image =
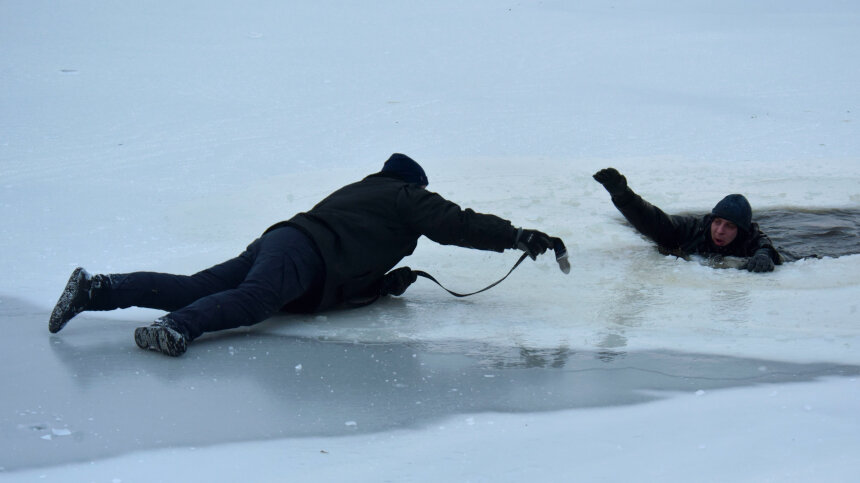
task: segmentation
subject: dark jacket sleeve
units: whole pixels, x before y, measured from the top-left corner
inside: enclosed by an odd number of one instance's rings
[[[688,244],[700,232],[701,220],[695,216],[668,215],[660,209],[646,201],[628,187],[623,193],[612,197],[613,203],[628,221],[641,233],[651,239],[663,248],[673,250]]]
[[[413,230],[440,244],[500,252],[513,247],[516,234],[516,230],[509,221],[494,215],[477,213],[470,209],[462,209],[456,204],[435,193],[416,187],[407,187],[402,191],[398,201],[398,209],[403,219],[408,220]]]
[[[760,249],[767,249],[772,261],[777,265],[781,265],[783,261],[783,258],[780,253],[776,250],[768,236],[761,231],[757,223],[752,223],[751,230],[750,239],[748,243],[750,253],[749,254],[750,256]]]

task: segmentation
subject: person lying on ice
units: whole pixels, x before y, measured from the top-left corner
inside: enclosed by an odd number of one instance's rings
[[[147,327],[138,327],[134,333],[135,342],[140,348],[156,350],[171,356],[183,355],[189,343],[204,333],[255,324],[280,311],[306,313],[337,307],[370,303],[380,296],[401,295],[417,277],[407,266],[389,272],[401,259],[413,253],[421,235],[441,244],[501,252],[511,248],[518,248],[534,259],[553,245],[550,236],[538,231],[514,228],[510,222],[497,216],[466,210],[436,194],[426,190],[428,179],[420,165],[406,155],[395,153],[385,162],[381,171],[337,190],[308,211],[271,226],[239,256],[190,276],[148,272],[91,276],[81,267],[74,271],[50,317],[49,330],[53,333],[60,331],[71,318],[83,311],[101,311],[136,306],[169,311]]]
[[[613,168],[605,168],[592,175],[610,194],[613,203],[629,222],[640,232],[657,243],[662,253],[685,255],[692,254],[749,257],[742,267],[752,272],[773,272],[775,265],[782,264],[782,258],[769,239],[752,220],[752,212],[748,200],[741,194],[730,194],[716,204],[710,214],[700,217],[692,216],[668,215],[643,199],[629,188],[625,177]]]

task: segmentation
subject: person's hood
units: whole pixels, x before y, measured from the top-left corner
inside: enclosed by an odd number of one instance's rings
[[[751,207],[748,201],[743,195],[737,194],[730,194],[715,205],[711,213],[712,216],[722,218],[733,223],[741,230],[745,233],[749,233],[751,229],[752,217]]]
[[[423,186],[427,186],[429,183],[428,179],[422,167],[415,161],[408,156],[398,153],[393,153],[385,163],[381,171],[383,173],[394,176],[405,181]]]

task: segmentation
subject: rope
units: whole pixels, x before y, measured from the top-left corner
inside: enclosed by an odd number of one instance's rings
[[[429,279],[435,283],[452,295],[456,297],[465,297],[477,294],[489,290],[503,281],[519,266],[528,255],[527,253],[523,253],[519,259],[504,277],[488,286],[484,288],[474,292],[464,294],[453,291],[445,287],[432,276],[424,271],[418,270],[413,270],[413,274]]]

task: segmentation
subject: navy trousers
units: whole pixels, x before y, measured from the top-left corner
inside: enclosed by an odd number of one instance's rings
[[[109,275],[110,289],[94,295],[90,310],[109,310],[134,306],[169,311],[168,317],[185,328],[191,340],[206,332],[215,331],[255,324],[264,320],[277,312],[285,305],[312,291],[320,290],[325,278],[325,267],[311,240],[299,230],[288,226],[275,229],[254,241],[237,257],[190,276],[151,272],[139,272]]]

